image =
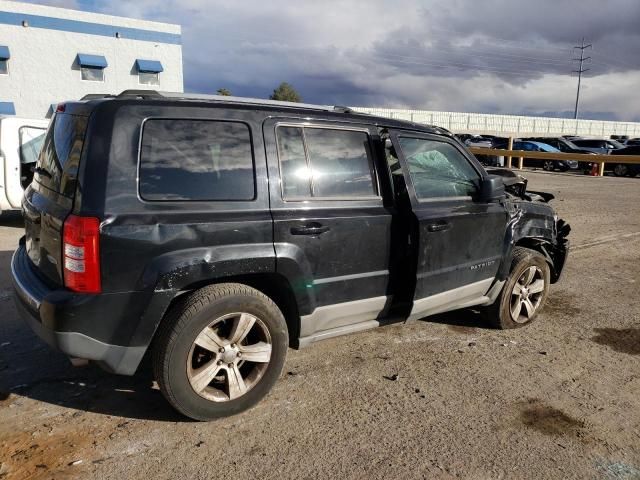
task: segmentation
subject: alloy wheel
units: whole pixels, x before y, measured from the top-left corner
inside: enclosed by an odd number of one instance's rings
[[[268,367],[271,359],[272,347],[271,337],[265,323],[256,316],[246,313],[232,313],[218,318],[205,327],[195,339],[187,358],[187,377],[192,388],[200,396],[210,401],[221,402],[233,400],[243,395],[253,388],[261,379]]]
[[[544,274],[541,268],[534,265],[527,268],[518,279],[515,284],[512,291],[510,305],[510,311],[513,321],[517,323],[526,323],[532,320],[541,303],[545,289],[545,281]]]

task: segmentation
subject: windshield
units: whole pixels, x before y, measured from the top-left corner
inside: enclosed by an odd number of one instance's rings
[[[569,140],[565,139],[561,138],[563,139],[558,139],[559,144],[562,144],[571,149],[579,149],[579,148],[576,144]]]
[[[19,129],[20,149],[20,160],[22,164],[27,164],[36,162],[44,141],[46,129],[35,127],[24,126]]]

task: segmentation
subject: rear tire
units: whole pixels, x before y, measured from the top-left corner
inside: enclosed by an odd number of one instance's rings
[[[545,258],[539,253],[533,250],[521,247],[514,247],[510,272],[500,294],[493,304],[484,309],[485,318],[495,327],[501,329],[507,329],[520,328],[533,322],[545,304],[549,289],[550,281],[550,268]]]
[[[285,362],[288,345],[288,334],[285,320],[280,310],[272,300],[257,290],[243,284],[227,283],[206,287],[191,294],[172,308],[165,318],[155,341],[153,363],[155,377],[164,396],[175,409],[184,415],[196,420],[206,421],[239,413],[257,404],[270,390],[280,376]]]
[[[548,171],[554,171],[554,167],[553,162],[549,161],[544,161],[543,164],[543,170]]]

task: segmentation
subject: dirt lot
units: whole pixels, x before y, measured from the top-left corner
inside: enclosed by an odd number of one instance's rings
[[[291,351],[281,380],[267,399],[246,414],[206,424],[185,421],[169,408],[145,371],[132,378],[112,376],[94,367],[72,368],[63,356],[46,348],[17,317],[10,288],[9,258],[22,232],[18,218],[0,221],[0,479],[49,478],[212,478],[222,475],[228,478],[463,478],[474,479],[525,478],[640,479],[640,179],[602,178],[527,172],[531,188],[555,193],[557,212],[571,223],[573,248],[563,281],[552,288],[550,301],[538,322],[526,329],[504,332],[488,329],[474,312],[462,311],[331,340],[300,351]]]

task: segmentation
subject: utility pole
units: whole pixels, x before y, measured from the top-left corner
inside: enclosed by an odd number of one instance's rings
[[[588,48],[592,48],[592,44],[585,45],[585,40],[583,36],[581,46],[574,46],[574,49],[580,49],[580,59],[572,59],[575,61],[579,61],[579,66],[578,70],[573,70],[573,73],[578,73],[578,81],[574,114],[574,119],[578,119],[579,100],[581,84],[581,74],[591,69],[583,69],[583,63],[591,59],[591,57],[584,57],[584,51]]]

